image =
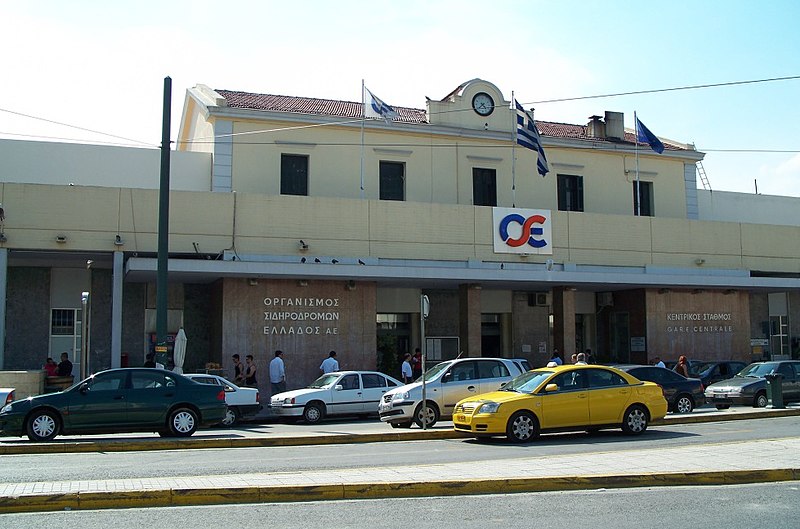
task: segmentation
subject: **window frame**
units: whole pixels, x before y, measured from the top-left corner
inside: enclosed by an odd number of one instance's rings
[[[473,186],[473,206],[484,206],[497,207],[497,169],[474,167],[472,168]]]
[[[385,160],[379,161],[379,200],[405,201],[406,197],[406,163],[400,162]],[[399,174],[391,174],[390,168],[399,168]],[[393,193],[399,189],[399,196]],[[393,180],[399,177],[399,183]],[[386,174],[383,169],[387,170]]]
[[[583,176],[571,174],[557,174],[557,193],[558,207],[559,211],[569,211],[584,212],[584,195]],[[568,198],[574,195],[573,201]]]
[[[654,186],[652,181],[633,180],[633,212],[635,216],[650,217],[654,217]],[[639,206],[641,200],[641,208]]]
[[[280,195],[308,196],[310,157],[307,155],[287,153],[281,153],[280,164]],[[301,170],[288,164],[290,160],[296,161],[303,160],[305,165],[304,170],[304,181],[300,182]]]

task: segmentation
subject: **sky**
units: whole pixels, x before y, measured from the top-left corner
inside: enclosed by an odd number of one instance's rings
[[[625,126],[632,129],[634,112],[659,137],[693,144],[706,155],[702,162],[712,189],[800,197],[800,79],[610,97],[589,96],[800,76],[800,2],[793,0],[674,0],[667,2],[608,0],[459,0],[284,1],[84,0],[0,0],[0,138],[158,146],[161,140],[164,77],[172,77],[172,140],[176,137],[187,89],[202,83],[212,88],[284,95],[361,101],[361,82],[388,104],[424,109],[426,96],[439,100],[463,82],[477,77],[494,83],[509,100],[512,94],[527,107],[535,107],[535,119],[585,125],[589,116],[610,110],[625,113]],[[544,101],[562,98],[586,98],[556,103]]]

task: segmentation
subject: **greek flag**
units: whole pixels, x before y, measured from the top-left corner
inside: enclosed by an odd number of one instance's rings
[[[364,116],[367,118],[376,118],[383,119],[387,122],[392,119],[398,117],[394,109],[369,91],[365,86],[364,89]]]
[[[517,115],[517,127],[516,129],[517,143],[522,146],[535,151],[538,153],[537,168],[539,174],[543,177],[549,172],[549,166],[542,146],[539,133],[532,116],[514,99]]]
[[[648,144],[656,153],[661,154],[664,150],[664,145],[636,116],[636,134],[638,142]]]

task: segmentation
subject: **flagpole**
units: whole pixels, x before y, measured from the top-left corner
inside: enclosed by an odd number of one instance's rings
[[[639,128],[638,123],[638,119],[636,111],[634,113],[634,125],[635,147],[636,171],[636,215],[641,217],[641,196],[640,191],[639,168],[638,134],[638,130]]]
[[[513,118],[512,127],[513,132],[512,155],[512,207],[515,207],[515,193],[516,189],[515,180],[516,151],[517,139],[517,111],[515,103],[514,91],[512,91],[511,105],[512,109],[512,120]]]
[[[366,110],[365,93],[365,85],[363,77],[362,80],[362,115],[360,141],[360,196],[363,200],[365,195],[364,190],[364,139],[365,131],[364,133],[366,115],[365,108]]]

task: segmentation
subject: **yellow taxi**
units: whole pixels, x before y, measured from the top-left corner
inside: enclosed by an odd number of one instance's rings
[[[566,365],[536,369],[522,374],[511,380],[498,391],[476,395],[459,401],[454,408],[453,417],[454,429],[477,437],[506,435],[510,441],[523,442],[534,439],[541,432],[580,430],[595,430],[621,427],[627,434],[640,434],[645,431],[650,421],[661,419],[666,415],[668,406],[660,386],[651,382],[644,382],[620,370],[600,365]]]

